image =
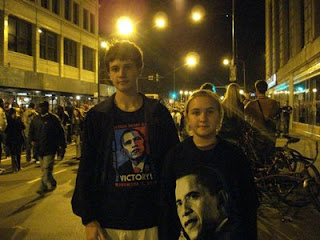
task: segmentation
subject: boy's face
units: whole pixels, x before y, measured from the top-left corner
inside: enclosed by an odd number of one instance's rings
[[[117,90],[118,91],[127,93],[136,92],[136,81],[140,75],[142,70],[137,68],[135,63],[131,60],[123,60],[117,59],[113,61],[112,60],[109,64],[110,70],[110,77],[113,84]]]

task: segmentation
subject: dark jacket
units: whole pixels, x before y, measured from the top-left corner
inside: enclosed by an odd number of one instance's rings
[[[163,171],[162,178],[161,196],[162,200],[161,213],[160,238],[162,240],[178,239],[179,234],[181,227],[176,208],[175,197],[175,187],[176,179],[202,169],[207,168],[217,169],[223,176],[226,183],[224,187],[229,196],[228,200],[227,211],[228,217],[233,224],[238,237],[232,239],[256,239],[257,230],[256,221],[258,202],[255,185],[253,179],[252,171],[246,158],[240,149],[234,145],[218,137],[218,142],[214,148],[209,150],[199,150],[194,143],[192,137],[189,137],[174,148],[167,156]]]
[[[112,146],[114,138],[114,100],[115,94],[108,99],[98,104],[89,111],[86,117],[84,127],[83,150],[81,158],[76,182],[76,186],[72,201],[72,205],[74,213],[81,217],[84,225],[92,221],[97,220],[102,227],[106,227],[120,229],[140,229],[152,227],[158,225],[158,216],[159,184],[152,186],[147,186],[137,189],[136,188],[120,190],[114,188],[113,182],[115,171],[113,164],[114,157],[113,156]],[[165,156],[169,149],[179,142],[178,136],[172,119],[167,109],[156,100],[147,98],[143,95],[145,120],[146,120],[150,150],[149,157],[155,161],[157,172],[157,181],[159,180],[161,165]],[[131,208],[128,209],[130,203],[137,200],[141,198],[141,202],[145,205],[135,206],[140,218],[133,215],[128,217]]]
[[[56,115],[49,113],[44,115],[38,114],[40,115],[35,116],[30,125],[29,136],[30,141],[36,142],[36,146],[39,152],[38,151],[39,156],[43,156],[55,154],[60,146],[64,148],[66,147],[64,131],[58,118]]]
[[[23,130],[25,129],[25,125],[23,123],[20,118],[12,119],[14,118],[8,117],[8,123],[5,133],[6,131],[6,144],[10,147],[12,147],[16,145],[20,146],[22,145],[24,141]]]

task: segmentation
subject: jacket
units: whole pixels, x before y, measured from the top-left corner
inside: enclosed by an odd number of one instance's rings
[[[96,220],[100,223],[101,227],[105,227],[119,229],[142,229],[152,227],[158,225],[159,191],[159,183],[155,187],[145,186],[144,188],[135,190],[129,194],[124,190],[120,191],[114,188],[112,181],[115,171],[112,164],[114,159],[113,155],[112,146],[114,139],[114,110],[113,112],[115,94],[108,99],[94,106],[87,114],[84,125],[83,150],[78,171],[75,190],[72,200],[72,207],[75,214],[81,217],[84,225],[92,221]],[[169,112],[158,100],[150,99],[142,95],[145,119],[147,126],[150,151],[149,157],[155,160],[157,172],[157,180],[159,180],[162,162],[168,150],[179,142],[179,140],[175,126]],[[143,217],[129,216],[128,211],[133,210],[128,207],[132,201],[136,202],[137,198],[144,202],[148,199],[149,203],[139,206],[135,206],[139,211],[137,215],[141,215]]]
[[[45,156],[55,154],[60,146],[64,148],[66,147],[64,130],[63,129],[57,116],[50,113],[44,115],[38,114],[40,115],[35,116],[31,122],[29,132],[29,140],[36,142],[36,146],[39,152],[38,151],[39,156]]]
[[[12,119],[14,118],[9,117],[8,119],[8,123],[5,133],[6,131],[6,143],[9,147],[13,147],[15,145],[20,146],[23,144],[24,140],[23,132],[22,132],[25,127],[23,123],[20,118]]]

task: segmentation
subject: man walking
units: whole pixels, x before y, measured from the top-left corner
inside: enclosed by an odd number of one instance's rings
[[[116,93],[106,100],[92,108],[88,113],[85,121],[84,130],[83,150],[79,167],[75,191],[72,202],[73,211],[82,218],[82,222],[85,226],[87,239],[154,239],[158,239],[159,179],[162,162],[167,151],[179,141],[175,126],[169,112],[159,101],[147,98],[136,90],[136,82],[141,73],[143,66],[142,52],[134,43],[127,41],[120,41],[111,46],[106,55],[106,66],[113,84],[116,89]],[[148,172],[145,164],[142,171],[132,172],[132,167],[127,170],[119,168],[128,160],[129,147],[135,140],[138,145],[129,154],[141,157],[136,163],[143,163],[142,159],[148,159]],[[136,128],[140,131],[131,131]],[[131,129],[129,133],[125,131]]]
[[[276,136],[275,135],[276,129],[276,125],[275,121],[278,116],[280,107],[277,101],[266,96],[266,92],[268,88],[268,84],[263,80],[259,80],[255,82],[256,94],[257,100],[251,101],[246,105],[244,110],[246,118],[256,131],[255,142],[255,146],[260,159],[266,163],[269,159],[268,158],[273,151],[275,147]]]
[[[23,122],[25,126],[25,131],[24,129],[25,137],[26,156],[27,163],[28,162],[30,162],[32,158],[31,155],[32,145],[31,147],[31,142],[29,139],[29,131],[31,122],[34,117],[38,114],[35,109],[35,105],[34,103],[30,103],[26,111],[24,112],[23,117]],[[35,151],[33,151],[33,156],[36,156]]]
[[[66,147],[65,139],[64,135],[64,131],[57,116],[56,116],[49,112],[49,103],[45,101],[39,104],[40,114],[34,117],[30,124],[29,137],[31,144],[37,148],[42,174],[41,184],[37,192],[40,196],[49,191],[53,191],[56,187],[56,182],[53,176],[54,157],[59,147],[65,149]]]

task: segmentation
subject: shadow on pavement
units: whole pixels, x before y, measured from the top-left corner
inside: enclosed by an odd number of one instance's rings
[[[35,205],[37,201],[44,198],[46,196],[44,195],[42,196],[38,196],[30,201],[26,203],[10,214],[6,216],[9,217],[14,216],[14,215],[22,212],[31,208]]]

